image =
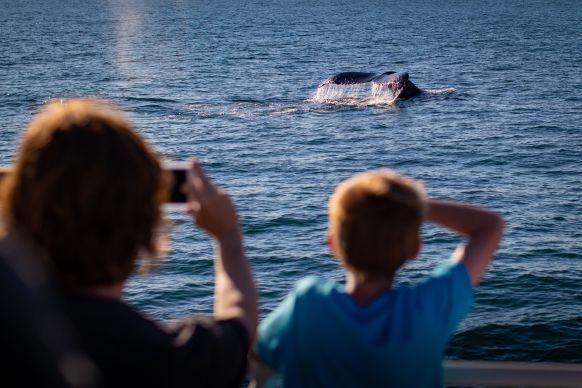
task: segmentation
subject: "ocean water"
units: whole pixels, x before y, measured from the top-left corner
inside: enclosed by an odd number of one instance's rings
[[[248,255],[260,295],[262,316],[272,310],[298,280],[309,273],[341,280],[343,274],[324,244],[327,200],[337,182],[363,170],[387,166],[424,181],[431,196],[474,202],[496,210],[508,221],[506,233],[495,263],[476,292],[476,306],[460,327],[447,352],[449,358],[471,359],[582,362],[582,22],[582,2],[565,0],[403,1],[281,1],[112,0],[99,2],[0,0],[0,164],[12,163],[23,128],[38,108],[51,99],[90,95],[109,99],[123,107],[145,137],[164,158],[179,160],[197,156],[213,179],[230,192],[240,212]],[[168,212],[173,248],[161,266],[152,275],[132,277],[125,299],[144,313],[163,320],[212,310],[212,244],[181,212]],[[407,71],[416,86],[436,93],[402,102],[366,99],[366,89],[349,90],[334,100],[317,99],[317,83],[338,71]],[[398,283],[413,283],[450,255],[459,238],[429,225],[423,229],[424,246],[420,257],[401,272]]]

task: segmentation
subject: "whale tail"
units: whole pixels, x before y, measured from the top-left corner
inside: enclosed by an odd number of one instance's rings
[[[388,89],[396,96],[395,99],[407,99],[421,94],[421,90],[414,85],[409,79],[409,74],[406,72],[398,73],[393,71],[389,71],[381,74],[361,72],[347,72],[339,73],[328,78],[323,81],[318,85],[318,89],[330,84],[341,85],[361,84],[370,82],[374,87],[386,90]]]

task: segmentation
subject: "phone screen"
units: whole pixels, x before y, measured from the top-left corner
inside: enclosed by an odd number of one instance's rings
[[[186,169],[171,169],[169,171],[172,177],[171,188],[169,203],[186,203],[187,199],[182,191],[182,187],[186,180]]]
[[[169,173],[171,182],[170,183],[170,195],[168,201],[169,204],[183,204],[187,202],[187,198],[182,191],[182,187],[186,181],[186,174],[188,170],[191,166],[191,162],[187,162],[177,161],[171,162],[165,161],[167,162],[163,162],[163,167],[165,171]]]

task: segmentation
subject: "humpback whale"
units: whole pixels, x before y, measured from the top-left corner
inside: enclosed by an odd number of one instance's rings
[[[321,82],[318,86],[318,88],[331,84],[344,85],[366,83],[370,82],[376,86],[389,88],[394,93],[395,99],[408,99],[416,96],[422,93],[422,90],[415,86],[409,79],[409,74],[405,72],[400,73],[392,71],[388,71],[381,74],[362,72],[343,72],[332,76]]]

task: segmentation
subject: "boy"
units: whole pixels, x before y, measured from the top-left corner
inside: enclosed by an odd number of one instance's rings
[[[486,210],[463,204],[425,199],[424,191],[420,183],[385,169],[359,174],[340,184],[330,199],[328,245],[345,270],[346,286],[315,277],[303,279],[279,307],[264,320],[259,328],[256,351],[260,359],[280,374],[286,387],[413,387],[442,386],[442,358],[447,341],[473,304],[473,286],[477,285],[491,260],[502,236],[503,222],[500,217]],[[406,262],[416,257],[421,247],[420,228],[423,221],[442,226],[464,236],[467,241],[456,250],[452,258],[439,266],[431,275],[415,286],[393,288],[393,282],[397,272]]]

